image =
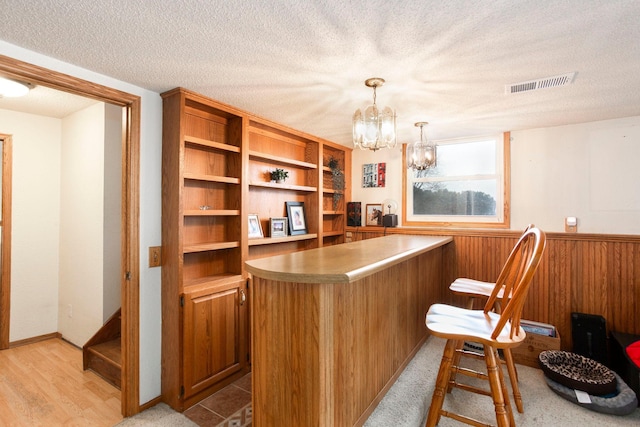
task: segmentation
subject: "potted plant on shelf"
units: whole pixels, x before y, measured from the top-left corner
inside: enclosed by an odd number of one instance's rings
[[[288,178],[288,172],[283,169],[276,168],[275,170],[270,172],[271,180],[275,181],[276,183],[280,183],[284,182],[285,179]]]
[[[331,171],[332,175],[332,186],[335,191],[333,195],[333,209],[336,210],[338,206],[339,201],[342,196],[342,192],[345,188],[345,179],[343,171],[340,168],[339,160],[333,157],[331,157],[328,162],[328,166]]]

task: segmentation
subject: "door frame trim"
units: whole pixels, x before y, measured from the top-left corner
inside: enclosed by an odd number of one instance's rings
[[[139,208],[140,192],[139,188],[140,154],[141,101],[139,96],[14,59],[0,54],[0,71],[5,76],[94,99],[123,107],[124,128],[122,146],[122,167],[121,270],[122,349],[121,410],[123,416],[127,417],[140,412],[139,391],[139,330],[140,316],[139,305],[140,301]],[[0,326],[7,331],[0,331],[1,338],[5,332],[8,340],[9,322]],[[0,304],[6,299],[5,294],[11,289],[2,289]],[[4,307],[0,306],[0,310],[4,311]]]
[[[2,229],[2,235],[0,239],[0,244],[1,258],[0,262],[2,267],[0,283],[5,284],[11,284],[11,237],[12,223],[11,219],[12,187],[12,136],[7,134],[0,134],[0,139],[2,142],[2,192],[1,201],[2,216],[0,222]],[[10,286],[0,286],[0,349],[4,349],[9,348],[10,296]]]

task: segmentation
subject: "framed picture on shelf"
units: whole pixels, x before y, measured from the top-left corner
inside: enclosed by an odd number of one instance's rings
[[[366,226],[382,226],[382,204],[366,204]]]
[[[288,222],[286,217],[279,217],[275,218],[270,218],[270,237],[282,237],[287,236],[287,222]]]
[[[248,235],[249,238],[262,238],[264,237],[261,225],[257,214],[249,214],[248,217],[249,232]]]
[[[285,202],[288,220],[289,230],[289,235],[295,235],[306,234],[308,233],[304,208],[304,202]]]

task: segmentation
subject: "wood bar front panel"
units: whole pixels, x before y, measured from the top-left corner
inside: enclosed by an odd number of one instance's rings
[[[304,284],[253,278],[252,297],[252,337],[253,423],[256,427],[289,425],[304,426],[345,426],[362,425],[428,335],[423,319],[430,304],[443,298],[444,285],[441,273],[444,255],[450,244],[432,250],[350,283]]]
[[[583,234],[547,233],[547,244],[543,259],[532,283],[523,313],[523,318],[552,324],[556,326],[562,338],[562,349],[572,350],[571,325],[571,312],[601,315],[606,319],[608,331],[616,331],[632,334],[640,334],[640,236]],[[451,234],[455,242],[448,246],[452,251],[451,258],[446,258],[445,278],[446,286],[457,277],[466,277],[493,282],[519,235],[519,231],[486,232],[476,231],[439,231],[387,229],[386,233],[431,235],[429,234]],[[381,236],[383,231],[369,228],[361,232],[351,231],[353,241]],[[459,304],[465,303],[446,291],[442,301]]]

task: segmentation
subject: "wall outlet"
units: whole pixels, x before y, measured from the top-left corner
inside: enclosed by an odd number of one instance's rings
[[[149,267],[157,267],[161,266],[161,248],[162,247],[159,246],[155,247],[149,247]]]
[[[577,231],[577,218],[575,217],[566,217],[565,220],[565,232],[570,233],[576,233]]]

